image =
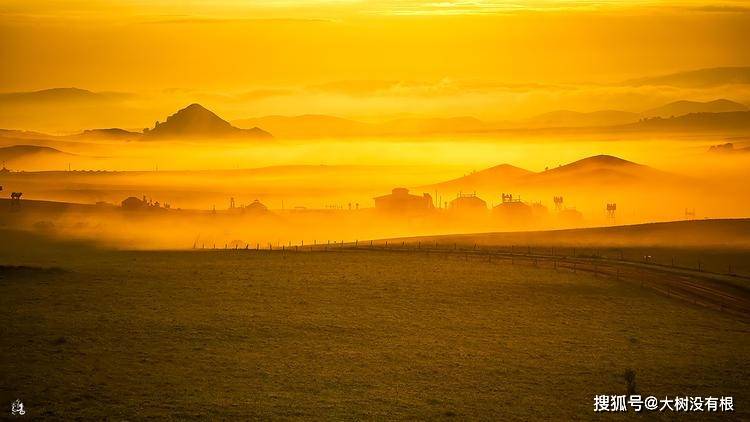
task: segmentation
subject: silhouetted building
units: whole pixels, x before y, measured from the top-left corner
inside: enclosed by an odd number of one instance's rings
[[[250,204],[245,207],[247,211],[257,213],[263,213],[268,211],[268,210],[267,206],[262,203],[258,200],[256,199]]]
[[[483,212],[487,210],[487,203],[475,194],[465,194],[459,193],[459,195],[454,199],[450,201],[449,206],[451,210],[461,212]]]
[[[425,193],[422,196],[409,194],[409,190],[405,188],[394,188],[391,194],[374,198],[376,210],[381,211],[399,213],[422,212],[430,210],[434,208],[431,194]]]
[[[532,207],[520,200],[520,198],[513,198],[513,194],[502,194],[502,202],[493,208],[492,212],[494,216],[505,222],[512,223],[523,223],[531,221],[533,216],[533,212]]]
[[[147,206],[146,202],[136,197],[131,196],[127,198],[121,202],[121,206],[123,209],[134,210],[141,209]]]

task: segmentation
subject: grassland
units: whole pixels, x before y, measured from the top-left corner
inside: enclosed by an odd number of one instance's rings
[[[737,419],[749,418],[750,325],[714,311],[687,305],[616,280],[503,263],[471,262],[439,255],[358,251],[290,253],[242,251],[104,251],[71,244],[42,247],[41,240],[4,233],[9,241],[0,246],[0,269],[1,400],[6,403],[20,397],[30,415],[58,419],[93,418],[138,419],[152,417],[183,419],[230,418],[255,419],[363,419],[448,418],[510,420],[551,419],[592,419],[594,394],[625,394],[624,370],[635,369],[639,393],[657,395],[734,395]],[[651,414],[668,420],[673,414]]]

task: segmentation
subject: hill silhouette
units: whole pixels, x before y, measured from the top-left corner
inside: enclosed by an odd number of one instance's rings
[[[638,121],[639,117],[637,113],[615,110],[603,110],[591,112],[579,112],[567,110],[559,110],[541,114],[531,118],[525,121],[536,127],[593,127],[621,125]]]
[[[81,133],[76,135],[71,136],[75,138],[92,139],[108,139],[131,140],[136,140],[142,138],[142,133],[130,131],[118,128],[107,128],[105,129],[91,129],[85,130]]]
[[[421,187],[422,189],[455,192],[463,191],[498,192],[502,189],[508,189],[521,187],[568,188],[576,186],[607,186],[651,182],[657,183],[674,180],[675,176],[647,166],[609,155],[597,155],[541,172],[535,172],[504,164],[470,174],[459,178]]]
[[[659,85],[672,86],[686,88],[700,88],[718,86],[732,84],[750,84],[750,67],[716,67],[680,72],[659,76],[634,79],[624,82],[624,85],[634,86]]]
[[[10,163],[19,160],[34,157],[47,156],[45,157],[60,156],[73,156],[74,154],[66,153],[54,148],[44,146],[28,145],[12,145],[14,146],[0,147],[0,160]]]
[[[454,179],[432,185],[424,186],[421,188],[444,190],[469,193],[469,192],[486,190],[489,186],[496,186],[501,183],[507,183],[516,182],[520,179],[534,174],[533,172],[508,164],[502,164],[490,168],[474,172],[464,176]]]
[[[687,132],[699,131],[704,132],[746,132],[750,130],[750,111],[738,111],[736,112],[714,113],[692,113],[685,115],[669,118],[664,118],[656,117],[643,120],[637,123],[626,125],[620,128],[638,131],[654,131]]]
[[[712,101],[702,102],[681,100],[670,103],[641,113],[643,117],[666,117],[679,116],[694,113],[716,113],[740,111],[747,111],[748,107],[742,104],[726,99],[720,99]]]
[[[742,154],[750,154],[750,146],[738,147],[733,143],[729,142],[727,143],[714,145],[710,146],[708,152],[712,153],[733,154],[737,153]]]
[[[532,182],[536,184],[587,185],[605,184],[610,185],[662,180],[666,178],[667,174],[647,166],[609,155],[596,155],[538,173]]]
[[[231,122],[239,127],[262,127],[269,131],[277,136],[291,138],[346,137],[367,135],[373,132],[372,125],[365,123],[333,116],[308,114],[297,116],[286,116],[276,115],[236,120]]]
[[[196,138],[255,138],[259,139],[266,138],[272,138],[271,134],[257,127],[249,129],[241,129],[233,126],[228,122],[222,119],[217,115],[199,104],[194,103],[169,116],[165,122],[157,122],[153,129],[144,130],[144,137],[149,138],[183,138],[187,137]]]
[[[0,105],[16,105],[28,103],[73,102],[90,102],[105,101],[127,97],[129,94],[110,92],[93,92],[88,90],[71,87],[69,88],[53,88],[35,91],[25,92],[20,92],[0,93]]]
[[[368,123],[332,116],[320,115],[281,116],[277,115],[236,120],[233,123],[241,127],[259,126],[267,129],[279,137],[300,138],[345,137],[369,136],[421,135],[472,132],[485,131],[489,124],[472,117],[425,118],[404,118],[386,121],[381,123]]]

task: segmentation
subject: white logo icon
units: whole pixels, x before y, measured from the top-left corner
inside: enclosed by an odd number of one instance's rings
[[[11,405],[11,414],[14,416],[21,415],[25,415],[26,411],[25,411],[23,403],[18,399],[16,399]]]

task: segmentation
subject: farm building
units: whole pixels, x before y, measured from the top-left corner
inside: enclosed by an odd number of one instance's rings
[[[521,201],[520,197],[515,198],[510,194],[503,194],[501,203],[493,208],[492,215],[498,218],[505,222],[514,223],[521,223],[531,221],[533,217],[533,211],[531,206]]]
[[[483,212],[487,210],[487,203],[475,194],[465,194],[459,193],[457,197],[449,202],[449,206],[451,210],[459,212]]]
[[[267,206],[262,203],[258,200],[257,199],[245,207],[247,211],[257,213],[263,213],[268,211],[268,210]]]
[[[134,210],[141,209],[147,206],[147,202],[146,204],[145,197],[144,200],[132,196],[127,198],[121,202],[121,208],[129,210]]]
[[[424,193],[422,196],[409,194],[409,190],[405,188],[394,188],[390,194],[374,198],[376,210],[380,211],[401,213],[404,212],[423,212],[433,209],[434,205],[430,194]]]

